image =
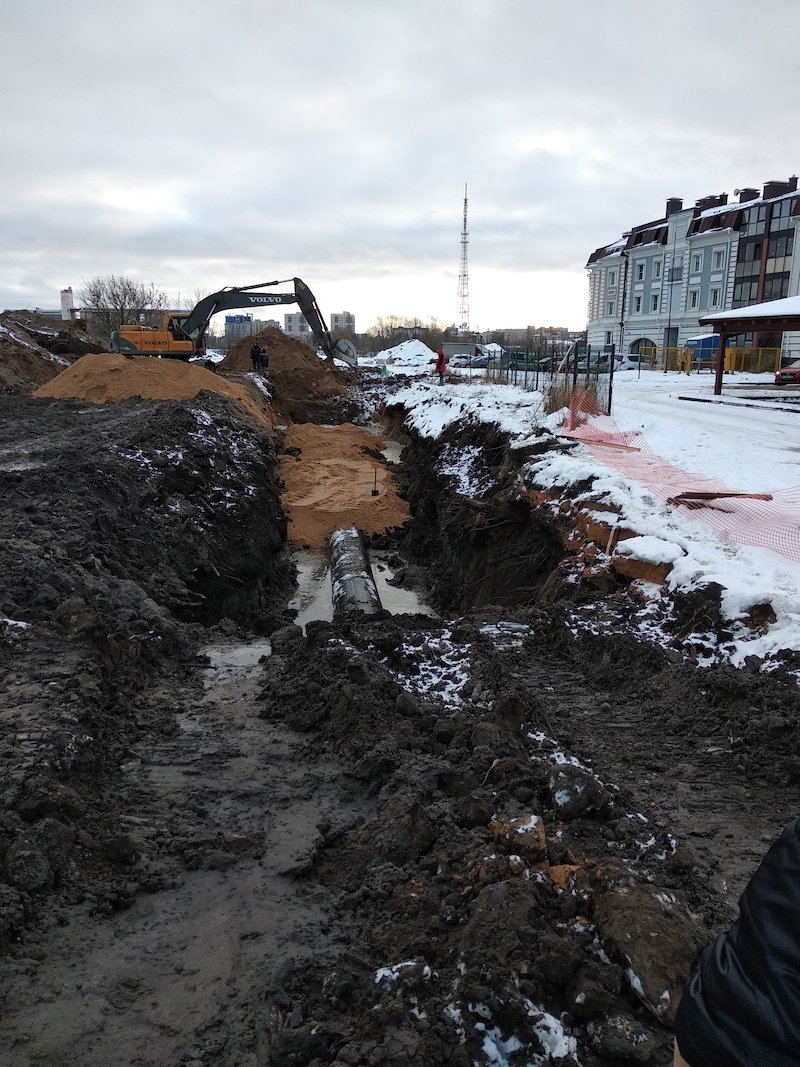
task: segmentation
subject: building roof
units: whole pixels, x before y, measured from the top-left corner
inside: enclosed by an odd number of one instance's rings
[[[796,328],[800,328],[800,295],[798,295],[722,312],[704,316],[698,320],[700,324],[706,324],[725,323],[730,320],[742,321],[751,320],[755,321],[759,319],[797,317],[799,322]]]

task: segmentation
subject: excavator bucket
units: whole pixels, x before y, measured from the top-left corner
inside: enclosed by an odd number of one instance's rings
[[[332,354],[334,359],[338,359],[353,367],[357,367],[357,351],[352,342],[345,338],[340,338],[333,347]]]

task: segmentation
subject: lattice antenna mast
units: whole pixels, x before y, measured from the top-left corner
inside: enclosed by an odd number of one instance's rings
[[[463,226],[461,236],[461,254],[458,287],[458,307],[457,322],[460,333],[469,333],[469,296],[468,273],[468,244],[469,240],[468,225],[468,206],[467,187],[465,183],[465,189],[463,209]]]

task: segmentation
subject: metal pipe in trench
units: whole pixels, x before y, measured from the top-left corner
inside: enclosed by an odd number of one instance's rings
[[[333,611],[334,615],[350,610],[358,610],[367,615],[375,614],[381,611],[382,607],[362,535],[355,527],[335,531],[329,539]]]

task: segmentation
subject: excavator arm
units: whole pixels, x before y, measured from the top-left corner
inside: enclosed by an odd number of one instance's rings
[[[334,344],[312,292],[299,277],[242,287],[227,287],[200,300],[188,314],[173,314],[169,316],[167,328],[174,341],[182,347],[173,351],[161,346],[159,350],[164,354],[186,359],[205,351],[205,336],[211,317],[219,312],[236,308],[261,308],[269,306],[294,303],[298,304],[311,329],[315,342],[325,353],[328,359],[338,358],[352,366],[356,366],[356,350],[349,341],[341,340]],[[144,351],[148,341],[141,328],[124,328],[112,337],[112,351]],[[261,291],[292,281],[293,292],[265,292]]]
[[[293,292],[266,292],[256,291],[283,284],[280,280],[251,286],[224,289],[201,300],[183,321],[174,320],[173,332],[191,340],[197,349],[201,348],[211,317],[218,312],[235,308],[261,308],[267,306],[297,303],[300,308],[311,330],[316,344],[325,352],[327,359],[339,358],[351,365],[355,365],[355,348],[348,342],[334,344],[312,292],[300,278],[286,279],[293,283]]]

